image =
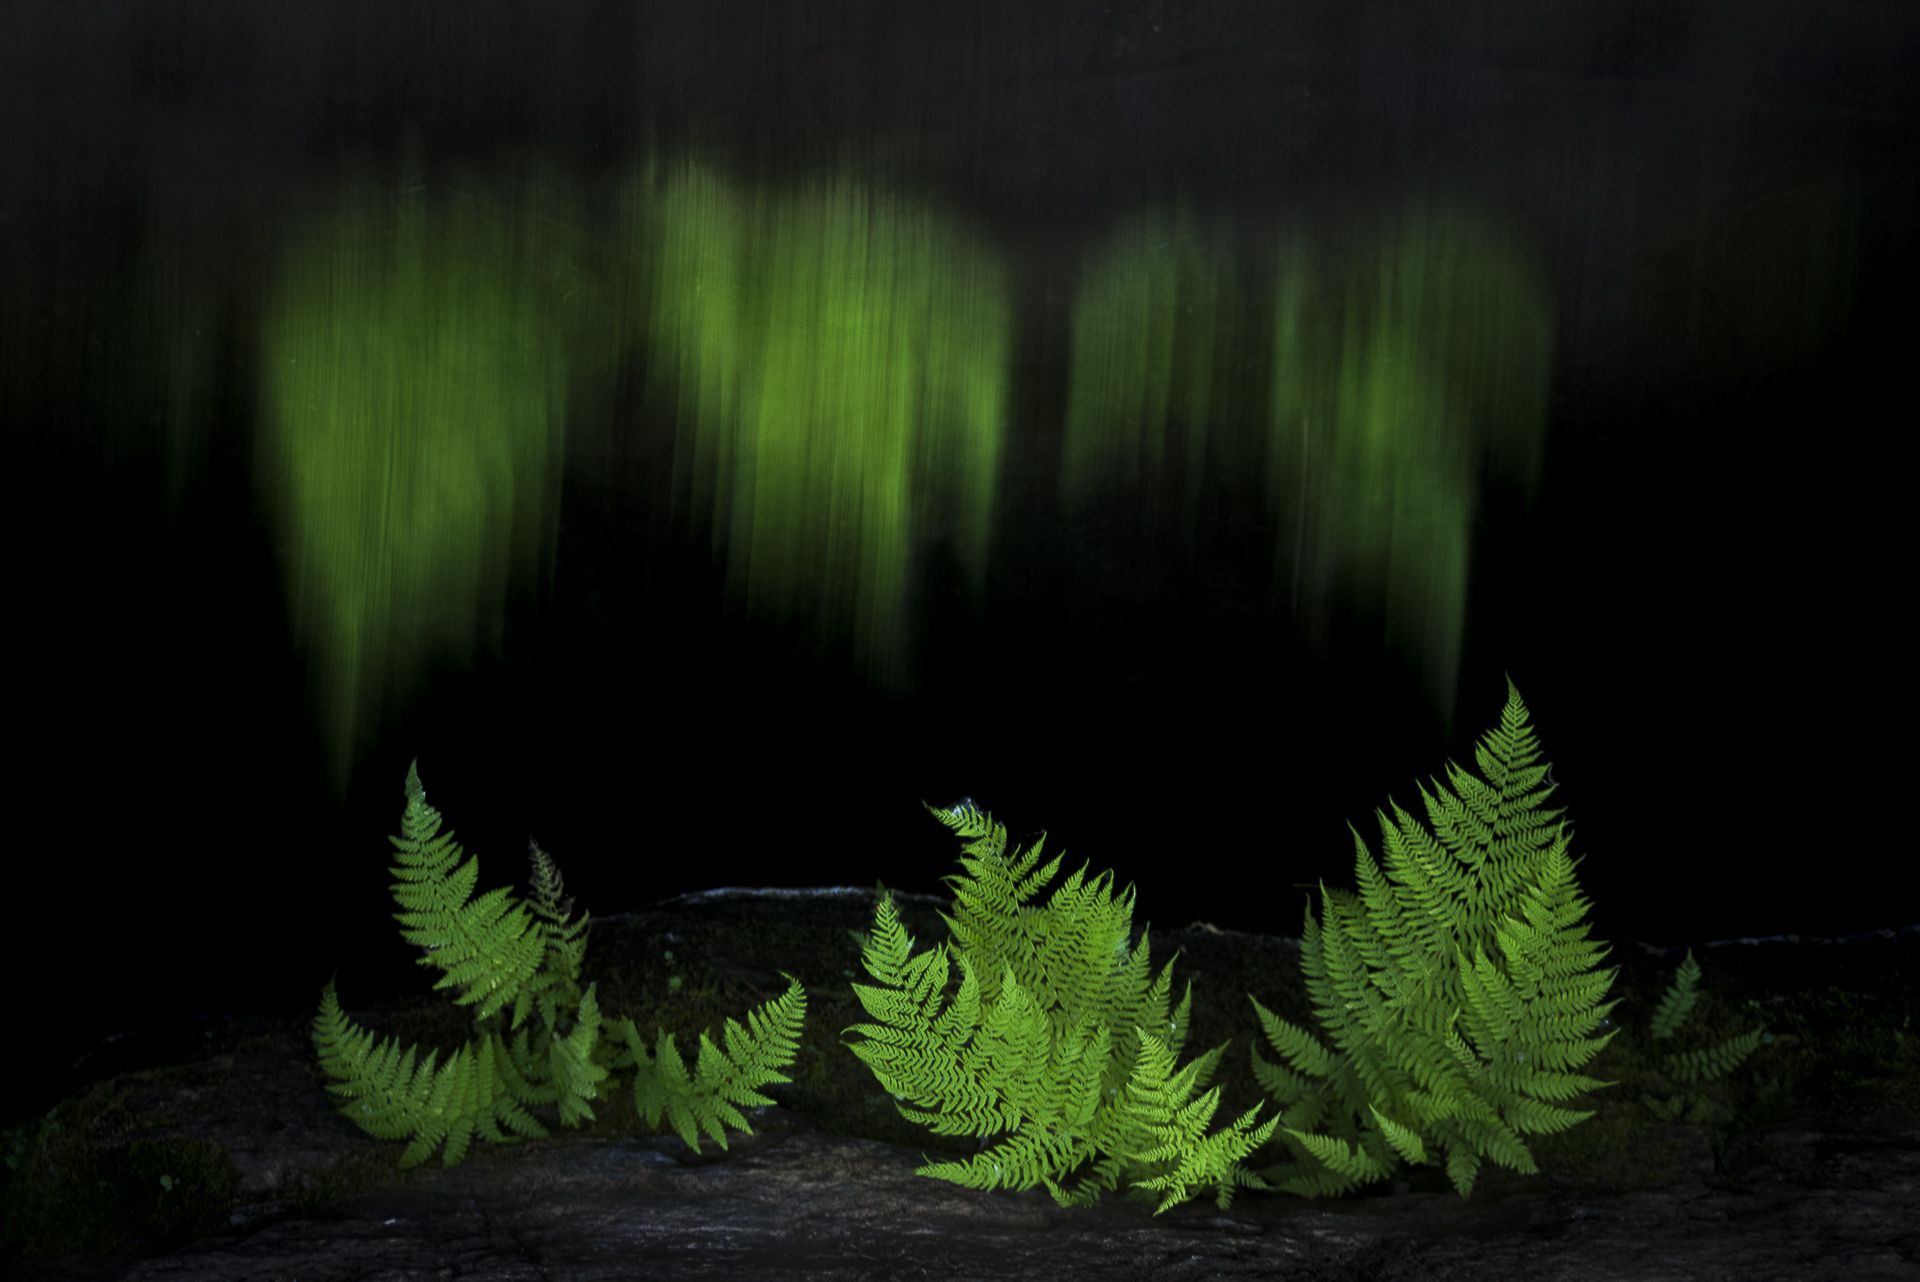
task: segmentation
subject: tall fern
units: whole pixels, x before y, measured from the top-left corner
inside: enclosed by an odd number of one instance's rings
[[[1443,1161],[1454,1188],[1466,1198],[1485,1157],[1523,1173],[1537,1170],[1522,1136],[1563,1130],[1592,1115],[1558,1106],[1582,1092],[1613,1085],[1575,1073],[1615,1036],[1590,1038],[1616,1002],[1600,1003],[1617,973],[1593,969],[1606,950],[1589,941],[1564,825],[1542,802],[1553,789],[1512,682],[1500,727],[1485,736],[1475,751],[1484,779],[1450,764],[1452,788],[1421,789],[1431,832],[1395,805],[1393,822],[1379,814],[1386,864],[1385,877],[1355,832],[1357,894],[1321,887],[1325,920],[1316,924],[1309,906],[1302,930],[1302,969],[1316,1017],[1333,1046],[1252,1002],[1267,1038],[1285,1062],[1268,1062],[1254,1047],[1252,1070],[1281,1110],[1280,1135],[1294,1159],[1260,1172],[1285,1190],[1312,1197],[1338,1194],[1387,1176],[1398,1162]]]

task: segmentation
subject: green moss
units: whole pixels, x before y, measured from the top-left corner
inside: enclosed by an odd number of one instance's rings
[[[230,1159],[216,1143],[188,1138],[120,1139],[127,1126],[124,1091],[107,1090],[80,1109],[44,1119],[9,1156],[18,1155],[0,1197],[0,1238],[9,1253],[34,1258],[71,1254],[145,1254],[169,1250],[225,1230],[238,1188],[238,1177]]]

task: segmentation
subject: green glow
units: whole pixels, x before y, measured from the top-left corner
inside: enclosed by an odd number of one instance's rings
[[[532,581],[547,562],[556,526],[567,364],[561,322],[566,219],[548,217],[552,198],[530,189],[505,206],[467,192],[395,195],[364,185],[343,198],[335,215],[310,225],[290,239],[263,322],[264,382],[258,478],[278,524],[295,635],[313,654],[318,721],[326,737],[337,786],[343,786],[357,746],[377,733],[382,704],[411,690],[435,661],[469,662],[479,642],[494,633],[509,588]]]
[[[636,188],[633,207],[651,230],[651,302],[647,323],[653,372],[677,389],[679,419],[673,464],[676,513],[710,529],[731,590],[754,617],[795,621],[810,630],[817,650],[848,650],[868,677],[894,687],[909,679],[909,616],[915,540],[929,528],[948,527],[976,592],[983,586],[996,473],[1003,446],[1011,313],[1004,274],[993,256],[949,222],[898,196],[842,178],[819,181],[791,194],[739,187],[690,163]]]
[[[1204,480],[1210,431],[1222,382],[1219,362],[1233,324],[1235,266],[1220,235],[1205,227],[1183,206],[1170,213],[1140,215],[1127,220],[1087,265],[1073,307],[1071,364],[1060,484],[1063,498],[1075,504],[1103,494],[1151,503],[1177,490],[1183,524],[1190,529]]]
[[[1464,627],[1469,553],[1481,458],[1533,497],[1541,464],[1551,338],[1551,302],[1541,278],[1505,238],[1461,212],[1421,208],[1396,221],[1371,259],[1324,265],[1324,258],[1299,241],[1281,250],[1275,288],[1268,491],[1278,519],[1280,592],[1311,637],[1325,645],[1332,597],[1383,612],[1386,643],[1415,661],[1450,727]]]

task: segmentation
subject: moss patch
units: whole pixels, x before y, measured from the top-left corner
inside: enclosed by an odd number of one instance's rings
[[[126,1139],[126,1093],[99,1087],[95,1096],[70,1109],[57,1110],[39,1125],[10,1134],[10,1167],[4,1190],[0,1190],[0,1237],[24,1255],[53,1256],[71,1253],[147,1254],[171,1249],[225,1230],[239,1180],[224,1149],[203,1139]]]

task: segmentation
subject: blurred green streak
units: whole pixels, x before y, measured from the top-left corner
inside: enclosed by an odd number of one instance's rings
[[[1298,239],[1284,246],[1276,259],[1267,490],[1276,515],[1278,590],[1310,637],[1325,645],[1333,600],[1383,615],[1385,646],[1414,661],[1445,723],[1451,728],[1463,640],[1471,537],[1483,457],[1489,474],[1506,476],[1531,502],[1541,473],[1550,367],[1552,307],[1546,283],[1512,241],[1490,225],[1458,209],[1419,205],[1390,223],[1373,251],[1326,256]]]
[[[357,747],[377,736],[383,706],[415,689],[436,662],[470,663],[480,642],[496,633],[509,589],[534,583],[550,563],[556,530],[567,374],[568,271],[574,223],[557,188],[531,181],[505,194],[350,186],[332,213],[312,220],[289,238],[263,322],[264,381],[258,480],[280,530],[294,633],[313,659],[317,718],[328,747],[336,788],[343,788]]]
[[[675,515],[710,532],[731,592],[752,617],[798,626],[819,653],[849,654],[866,677],[894,689],[912,680],[911,610],[916,544],[934,530],[945,530],[976,598],[984,585],[996,477],[1004,444],[1011,318],[1007,281],[996,256],[949,221],[896,194],[842,176],[815,181],[792,193],[733,184],[709,169],[687,163],[666,167],[629,188],[629,214],[647,253],[639,267],[649,282],[644,325],[653,377],[676,390],[678,421],[672,464]]]
[[[1060,484],[1063,500],[1078,510],[1100,498],[1122,497],[1157,513],[1176,498],[1182,535],[1191,540],[1207,475],[1209,434],[1233,380],[1226,359],[1243,310],[1238,289],[1239,269],[1225,234],[1197,218],[1184,201],[1173,209],[1130,216],[1091,257],[1075,297],[1071,325],[1071,361]]]

